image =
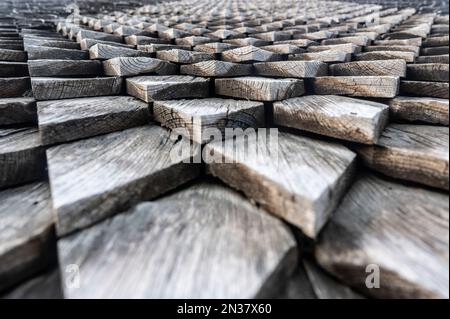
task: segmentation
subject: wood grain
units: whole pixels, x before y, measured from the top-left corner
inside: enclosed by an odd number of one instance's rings
[[[449,98],[449,83],[440,82],[436,82],[416,81],[402,80],[400,84],[400,92],[405,95],[419,96],[428,97],[433,97],[447,99]]]
[[[407,74],[406,78],[409,80],[430,81],[443,82],[449,82],[449,65],[442,63],[429,63],[427,64],[412,64],[408,65],[407,70]]]
[[[324,95],[345,95],[358,97],[370,97],[391,98],[396,96],[398,91],[399,83],[400,82],[398,77],[390,76],[326,76],[312,79],[315,94]]]
[[[27,60],[27,53],[21,50],[13,50],[0,48],[0,61],[20,62],[26,62]]]
[[[274,103],[274,123],[281,126],[291,127],[316,133],[340,139],[367,144],[372,144],[376,143],[381,132],[384,128],[388,121],[389,107],[385,104],[351,98],[331,95],[311,95],[286,100]]]
[[[415,122],[416,121],[434,124],[449,125],[449,103],[448,99],[431,98],[423,97],[397,97],[389,101],[391,115],[395,119]]]
[[[281,60],[281,55],[270,51],[264,50],[254,46],[250,45],[251,46],[246,46],[222,52],[221,55],[222,60],[230,62],[246,63],[261,62],[274,61]]]
[[[208,61],[200,62],[192,64],[186,65],[182,65],[180,68],[180,73],[190,75],[196,76],[213,77],[225,77],[242,76],[251,75],[253,71],[253,66],[249,64],[245,64],[213,60]]]
[[[304,85],[303,80],[289,78],[281,79],[258,77],[239,77],[235,78],[231,78],[215,79],[215,92],[219,95],[248,99],[258,101],[273,101],[282,100],[293,97],[299,96],[304,94]]]
[[[159,59],[182,64],[188,64],[201,62],[209,60],[214,60],[214,54],[186,50],[176,49],[171,49],[169,50],[165,50],[156,52],[156,57]]]
[[[100,61],[76,60],[67,60],[47,59],[45,60],[30,60],[28,63],[29,72],[31,77],[54,77],[77,76],[97,76],[102,75],[102,67]]]
[[[315,253],[320,265],[343,281],[365,294],[380,298],[448,298],[449,237],[448,233],[449,221],[449,196],[444,194],[388,181],[370,174],[362,174],[349,191],[328,225],[324,230]],[[367,289],[365,282],[367,276],[371,274],[366,272],[366,267],[371,264],[378,265],[380,270],[380,289]]]
[[[417,63],[444,63],[449,64],[449,54],[443,54],[445,55],[426,56],[419,56],[417,59]]]
[[[344,63],[334,64],[329,67],[331,75],[336,76],[393,76],[404,77],[406,74],[406,62],[401,59],[397,60],[386,60],[364,61],[359,61]]]
[[[330,50],[326,50],[317,52],[312,52],[297,54],[289,55],[288,60],[301,60],[299,61],[307,60],[305,61],[313,60],[317,61],[333,63],[342,62],[347,62],[351,60],[351,54],[342,51]]]
[[[325,63],[318,61],[280,61],[276,62],[269,62],[255,63],[254,66],[256,74],[266,76],[284,77],[299,78],[313,78],[319,76],[323,76],[327,75],[328,71],[328,67]]]
[[[53,217],[51,206],[51,201],[50,190],[47,183],[35,183],[32,184],[0,191],[0,217],[2,221],[0,225],[0,291],[10,287],[31,275],[35,274],[41,270],[49,263],[52,245]]]
[[[66,142],[122,130],[133,127],[143,125],[149,122],[150,118],[150,112],[147,104],[129,96],[108,96],[104,97],[100,97],[69,99],[53,101],[38,102],[37,106],[39,122],[39,130],[44,145]]]
[[[114,214],[125,210],[140,201],[156,197],[196,177],[199,173],[198,166],[182,162],[190,158],[189,153],[176,162],[171,159],[171,152],[179,152],[183,144],[169,138],[170,134],[167,130],[155,125],[147,125],[58,146],[47,149],[48,166],[54,209],[57,215],[57,233],[61,236],[92,225]]]
[[[54,59],[75,60],[81,60],[88,59],[89,57],[87,52],[80,50],[59,48],[53,47],[33,46],[29,45],[31,46],[27,46],[28,60]]]
[[[40,137],[36,128],[24,127],[22,128],[6,128],[0,129],[0,189],[6,187],[34,181],[43,176],[45,164],[45,157]]]
[[[123,47],[113,46],[99,43],[89,48],[89,59],[96,59],[103,60],[112,59],[118,57],[136,57],[145,56],[149,57],[151,55],[147,52],[141,51]]]
[[[27,63],[23,62],[8,62],[0,61],[0,77],[17,77],[28,76],[28,74],[29,76]]]
[[[103,62],[103,68],[105,75],[114,76],[132,76],[147,73],[151,74],[164,75],[177,74],[178,68],[176,65],[169,62],[147,57],[118,57]]]
[[[36,112],[36,106],[34,98],[22,97],[16,98],[4,98],[0,99],[0,126],[7,125],[19,124],[28,123],[35,123],[37,119]]]
[[[122,87],[122,79],[118,77],[77,78],[60,78],[38,77],[34,77],[31,81],[34,96],[36,100],[55,100],[59,99],[83,97],[115,95],[120,94]]]
[[[271,297],[274,293],[272,283],[280,281],[292,272],[296,264],[296,244],[292,235],[284,224],[250,203],[237,193],[216,184],[202,183],[157,201],[143,203],[128,212],[75,235],[59,241],[58,250],[62,269],[69,264],[78,264],[84,278],[79,289],[65,289],[64,294],[66,298],[241,298]]]
[[[409,63],[414,62],[415,60],[415,54],[414,52],[404,51],[374,51],[370,52],[366,52],[358,54],[355,56],[355,60],[358,61],[383,60],[402,59]]]
[[[9,77],[7,78],[0,78],[0,98],[5,98],[18,97],[25,96],[30,89],[30,77]]]
[[[305,235],[315,238],[342,196],[351,179],[353,172],[356,155],[343,146],[286,133],[279,132],[278,142],[258,136],[257,152],[246,152],[246,136],[239,136],[226,148],[221,141],[207,144],[204,151],[208,154],[212,152],[217,156],[225,158],[225,163],[214,161],[208,164],[208,172],[217,177],[232,187],[244,192],[250,199],[254,200],[267,210],[300,228]],[[274,143],[278,144],[278,149],[273,149]]]
[[[166,100],[191,97],[191,98],[200,97],[207,97],[209,92],[209,79],[184,75],[170,75],[166,76],[139,76],[126,79],[127,93],[140,99],[146,102],[151,102],[155,100]]]
[[[381,172],[386,175],[431,186],[447,190],[449,189],[449,131],[448,127],[421,125],[391,124],[384,130],[376,146],[359,147],[357,150],[363,159],[365,164],[371,168]]]

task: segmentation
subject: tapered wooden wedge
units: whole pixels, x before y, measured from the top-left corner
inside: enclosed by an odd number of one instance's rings
[[[0,225],[0,291],[4,290],[39,272],[49,264],[51,255],[53,242],[52,241],[54,218],[52,212],[51,196],[49,187],[47,183],[35,183],[19,187],[0,191],[0,217],[2,221]]]
[[[162,125],[171,129],[185,130],[185,134],[191,139],[198,143],[204,143],[209,142],[212,138],[217,139],[222,139],[225,135],[225,129],[242,129],[264,127],[264,104],[259,102],[246,101],[214,98],[207,98],[205,99],[159,101],[155,102],[153,108],[154,119]],[[220,137],[216,134],[210,129],[219,129]]]
[[[0,61],[20,62],[26,62],[27,60],[27,53],[22,50],[16,50],[6,49],[0,48]]]
[[[408,65],[407,72],[407,79],[410,80],[428,81],[447,82],[449,81],[449,65],[442,63],[430,63],[428,64],[412,64]]]
[[[138,57],[145,56],[150,57],[150,53],[142,51],[127,48],[123,47],[114,46],[103,44],[96,44],[89,49],[89,59],[95,59],[104,60],[111,59],[119,57]]]
[[[383,104],[374,102],[339,96],[329,95],[311,95],[307,96],[294,98],[274,103],[274,121],[277,125],[305,130],[335,138],[367,144],[372,144],[376,143],[381,132],[387,123],[389,112],[389,107]]]
[[[274,61],[281,60],[281,56],[280,54],[258,48],[250,45],[251,46],[247,46],[225,51],[221,53],[222,60],[230,62],[251,63],[255,62],[259,62]]]
[[[373,175],[365,174],[360,176],[344,198],[342,203],[333,216],[329,224],[324,230],[315,253],[319,264],[343,282],[356,288],[365,294],[380,298],[448,298],[449,292],[448,268],[449,260],[449,238],[448,234],[449,220],[449,196],[441,193],[389,181]],[[369,288],[377,284],[377,275],[379,279],[379,288]]]
[[[286,133],[275,134],[272,130],[266,135],[260,130],[258,134],[252,134],[237,136],[234,142],[232,138],[223,142],[214,142],[206,145],[204,154],[215,154],[210,158],[205,156],[208,166],[209,173],[220,178],[224,182],[232,187],[242,191],[250,198],[254,200],[271,212],[298,227],[309,237],[315,238],[342,196],[349,183],[353,172],[356,154],[352,152],[343,146]]]
[[[238,46],[230,44],[219,42],[215,42],[213,43],[209,43],[197,45],[192,49],[195,51],[216,54],[229,50],[237,48]]]
[[[76,60],[81,60],[88,59],[89,57],[88,53],[85,51],[74,49],[68,49],[52,47],[34,46],[27,46],[28,60],[53,59]]]
[[[209,79],[198,77],[178,75],[169,76],[139,76],[126,79],[127,87],[127,93],[146,102],[151,102],[155,100],[166,100],[191,97],[191,98],[200,97],[207,97],[209,92]]]
[[[71,99],[38,102],[37,104],[39,123],[39,130],[44,145],[66,142],[108,133],[146,124],[150,119],[150,112],[147,104],[132,97],[126,96],[108,96],[104,97],[98,97]]]
[[[381,135],[378,143],[374,146],[359,147],[357,150],[362,157],[366,165],[386,175],[431,186],[447,190],[449,189],[449,127],[437,126],[394,124],[390,124]]]
[[[97,76],[102,75],[102,69],[101,62],[97,61],[81,60],[59,60],[48,59],[44,60],[30,60],[28,63],[29,72],[31,77],[53,77],[76,76]]]
[[[406,62],[401,59],[397,60],[386,60],[364,61],[359,61],[344,63],[330,65],[330,73],[334,76],[393,76],[404,77],[406,74]]]
[[[355,55],[355,60],[360,61],[383,60],[402,59],[409,63],[414,62],[415,60],[415,54],[414,52],[404,51],[373,51],[371,52],[366,52]]]
[[[157,58],[163,60],[183,64],[188,64],[200,62],[210,60],[214,60],[214,54],[186,50],[176,49],[169,50],[157,51],[156,56]]]
[[[312,52],[297,54],[289,55],[288,59],[291,60],[309,61],[312,60],[324,62],[334,63],[341,62],[347,62],[351,60],[351,54],[342,51],[328,50],[317,52]]]
[[[0,98],[20,97],[26,95],[30,89],[30,77],[9,77],[7,78],[0,78]]]
[[[302,78],[313,78],[319,76],[323,76],[327,75],[328,69],[327,64],[319,61],[280,61],[276,62],[268,62],[256,63],[254,64],[255,70],[258,75],[269,76],[283,77]]]
[[[416,96],[433,97],[445,99],[449,99],[449,83],[439,82],[416,81],[402,80],[400,84],[400,91],[402,94]]]
[[[43,176],[45,164],[45,156],[40,137],[36,128],[22,127],[24,128],[6,128],[0,129],[0,188],[21,184],[34,181]]]
[[[431,98],[421,97],[397,97],[389,101],[390,109],[392,117],[396,119],[415,122],[416,121],[434,124],[449,125],[449,103],[448,99]]]
[[[235,78],[215,79],[215,92],[219,95],[248,99],[258,101],[275,101],[282,100],[293,97],[299,96],[304,94],[304,85],[303,80],[290,78],[283,79],[279,79],[259,77],[239,77]]]
[[[180,73],[185,74],[197,76],[212,77],[225,77],[242,76],[251,75],[253,70],[253,66],[249,64],[246,64],[229,62],[213,60],[186,65],[182,65],[180,68]]]
[[[55,100],[69,98],[115,95],[120,94],[122,89],[122,79],[118,77],[77,78],[61,78],[39,77],[32,78],[31,83],[35,100]]]
[[[132,76],[140,74],[148,73],[152,74],[163,75],[176,74],[178,69],[176,65],[169,62],[147,57],[118,57],[103,62],[103,68],[105,75],[114,76]]]
[[[34,98],[22,97],[15,98],[0,98],[0,126],[7,125],[27,123],[35,123],[37,119],[36,112],[36,104]]]
[[[273,283],[278,282],[292,273],[297,263],[297,257],[295,240],[285,225],[262,210],[253,205],[236,192],[219,185],[202,183],[165,198],[140,204],[128,212],[57,242],[61,269],[71,264],[77,264],[83,271],[83,281],[78,289],[64,288],[64,298],[240,298],[271,297],[274,293]],[[94,248],[97,254],[92,254]]]
[[[419,56],[417,59],[417,63],[444,63],[449,64],[449,54],[445,54],[443,55],[425,56]]]
[[[54,208],[57,215],[57,231],[60,236],[89,226],[105,218],[129,208],[139,201],[154,198],[184,183],[197,176],[199,172],[198,166],[194,164],[182,163],[193,157],[189,151],[181,156],[171,156],[180,153],[184,145],[175,139],[171,139],[169,131],[155,125],[149,125],[141,127],[134,128],[54,147],[47,150],[48,167]]]

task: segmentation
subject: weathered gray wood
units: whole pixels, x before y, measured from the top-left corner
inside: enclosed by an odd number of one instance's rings
[[[119,77],[108,77],[86,78],[60,78],[36,77],[31,80],[34,96],[36,100],[55,100],[69,98],[115,95],[120,94],[122,87],[122,79]]]
[[[32,123],[36,122],[36,106],[35,102],[33,98],[23,97],[19,97],[17,98],[4,98],[0,99],[0,126],[4,125],[8,125],[28,123]]]
[[[321,42],[322,44],[327,45],[350,43],[360,46],[366,46],[370,43],[370,39],[366,36],[347,36],[345,37],[336,38],[330,39],[326,39]]]
[[[158,44],[170,44],[170,41],[165,39],[136,35],[132,35],[125,37],[125,43],[131,45],[140,45],[153,44],[151,43]]]
[[[0,217],[2,221],[0,224],[0,291],[11,287],[29,276],[37,273],[49,263],[50,252],[52,244],[51,240],[54,220],[52,212],[50,190],[47,183],[35,183],[24,186],[0,191]]]
[[[418,125],[392,124],[385,129],[380,138],[376,146],[360,147],[358,151],[368,166],[389,176],[419,183],[448,190],[449,186],[449,127]]]
[[[411,28],[406,28],[403,30],[396,32],[390,33],[389,35],[389,39],[403,39],[419,37],[426,38],[430,31],[430,25],[425,23],[413,27]]]
[[[434,55],[438,55],[449,54],[449,47],[448,45],[446,46],[434,47],[422,48],[420,52],[421,55],[425,55],[425,56],[429,55],[433,56]]]
[[[179,38],[175,39],[175,43],[178,45],[190,46],[194,46],[207,43],[214,42],[214,40],[208,37],[198,36],[186,36],[188,37]]]
[[[195,76],[214,77],[225,77],[242,76],[251,75],[253,70],[253,66],[249,64],[244,64],[213,60],[201,62],[187,65],[182,65],[180,68],[180,74],[186,74]]]
[[[389,101],[391,115],[395,119],[410,121],[416,121],[429,123],[449,126],[449,103],[448,99],[431,98],[423,97],[397,97]]]
[[[274,121],[277,125],[296,128],[336,138],[367,144],[372,144],[376,143],[381,132],[387,123],[389,112],[389,107],[383,104],[374,102],[332,95],[328,96],[311,95],[302,97],[290,99],[274,103]]]
[[[87,38],[105,41],[115,42],[122,43],[123,41],[121,36],[113,35],[101,32],[99,32],[88,30],[80,30],[76,35],[76,39],[79,44],[83,39],[87,39]]]
[[[0,61],[0,77],[15,77],[28,76],[28,74],[29,76],[27,63],[23,62],[6,62]]]
[[[65,288],[64,294],[66,298],[240,298],[273,297],[273,286],[292,273],[297,263],[297,257],[295,240],[284,224],[250,203],[237,193],[216,184],[202,183],[157,201],[142,203],[126,214],[122,214],[109,221],[102,223],[73,236],[65,238],[57,244],[62,269],[69,264],[78,264],[84,277],[78,290]]]
[[[427,56],[419,56],[417,59],[417,63],[444,63],[449,64],[449,54],[443,54],[445,55]]]
[[[444,46],[448,46],[449,44],[449,36],[447,35],[445,36],[429,37],[423,41],[423,46],[426,47]]]
[[[146,45],[139,45],[138,44],[137,49],[144,52],[153,53],[155,53],[159,51],[165,50],[176,49],[184,49],[189,50],[192,48],[191,47],[175,45],[171,44],[150,44]]]
[[[415,54],[414,52],[402,51],[374,51],[372,52],[366,52],[358,54],[355,56],[355,60],[359,61],[376,60],[404,59],[407,62],[414,62],[415,60]]]
[[[207,97],[209,92],[209,79],[184,75],[169,75],[165,76],[139,76],[126,79],[127,92],[128,94],[136,97],[146,102],[151,102],[155,100],[167,100],[181,98]]]
[[[213,98],[206,99],[179,100],[163,101],[155,101],[153,108],[153,113],[155,121],[160,122],[162,126],[172,129],[185,129],[188,137],[200,144],[208,142],[212,139],[208,134],[208,129],[219,129],[224,138],[225,129],[229,128],[233,129],[238,128],[242,129],[263,127],[265,118],[264,115],[264,104],[258,102]]]
[[[26,62],[27,60],[27,53],[21,50],[13,50],[0,48],[0,61],[20,62]]]
[[[408,95],[428,97],[433,97],[447,99],[449,98],[449,83],[439,82],[414,81],[402,80],[400,84],[400,92],[403,94]]]
[[[387,46],[392,45],[396,45],[394,46],[401,45],[415,46],[420,47],[422,44],[422,40],[421,36],[416,38],[402,39],[390,39],[376,40],[372,43],[375,45]]]
[[[248,76],[250,77],[242,77],[218,79],[215,80],[215,92],[219,95],[248,99],[258,101],[276,101],[298,96],[303,95],[305,91],[303,80],[290,78],[278,79],[273,78],[255,77]]]
[[[45,273],[31,279],[20,285],[16,287],[5,295],[1,296],[2,299],[63,299],[62,284],[60,278],[59,270],[55,269],[51,270],[46,272]]]
[[[104,41],[96,39],[91,39],[87,38],[89,39],[84,39],[80,42],[80,46],[82,50],[88,50],[93,46],[97,44],[103,44],[112,46],[121,47],[132,49],[134,49],[134,45],[130,45],[121,43],[106,41]]]
[[[103,60],[112,59],[118,57],[141,57],[143,56],[150,57],[150,53],[142,51],[121,47],[114,46],[103,44],[97,44],[89,48],[89,59],[98,59]]]
[[[256,33],[251,36],[254,36],[255,38],[262,39],[268,41],[274,42],[275,41],[281,41],[290,40],[291,38],[291,34],[287,32],[283,31],[270,31],[272,32]]]
[[[331,94],[338,95],[342,95],[366,97],[371,97],[390,98],[395,97],[398,91],[399,83],[399,78],[392,76],[329,76],[325,77],[319,77],[312,80],[315,94],[327,95]]]
[[[281,44],[289,44],[298,46],[302,48],[305,48],[313,45],[317,45],[317,43],[311,40],[305,39],[295,39],[291,40],[279,41],[274,42],[274,45]]]
[[[313,78],[319,76],[323,76],[327,75],[328,71],[328,67],[325,63],[318,61],[279,61],[275,62],[269,62],[255,63],[254,66],[256,74],[266,76],[286,77],[301,78]]]
[[[159,59],[182,64],[188,64],[206,61],[209,60],[214,60],[215,57],[214,54],[192,51],[177,49],[172,49],[166,50],[156,52],[156,57]]]
[[[276,45],[270,45],[261,47],[261,49],[262,49],[276,53],[283,54],[291,54],[302,53],[306,51],[298,46],[289,44],[278,44]]]
[[[384,46],[379,45],[375,46],[368,46],[363,49],[367,52],[384,51],[382,52],[391,51],[412,52],[417,56],[419,55],[420,48],[416,46],[400,45],[388,45]]]
[[[10,128],[0,129],[0,188],[2,188],[34,181],[43,176],[45,163],[45,157],[43,149],[41,147],[42,143],[39,135],[37,129],[25,127],[23,128]]]
[[[404,77],[406,74],[406,62],[401,59],[397,60],[386,60],[364,61],[359,61],[344,63],[334,64],[329,67],[331,75],[336,76],[391,76]]]
[[[156,36],[156,33],[154,32],[145,31],[141,29],[131,27],[122,25],[123,26],[120,26],[114,30],[113,34],[116,35],[124,37],[132,35],[154,36]]]
[[[218,177],[230,186],[242,191],[249,197],[274,214],[299,227],[308,237],[315,238],[340,199],[349,182],[354,168],[355,154],[343,146],[286,133],[279,133],[278,137],[270,136],[260,133],[257,137],[253,134],[238,136],[234,142],[230,138],[228,147],[225,140],[225,148],[221,141],[207,144],[204,151],[208,154],[214,153],[214,158],[219,157],[219,163],[213,159],[208,165],[208,172]],[[258,148],[253,151],[245,145],[248,138],[258,138],[257,142],[250,144]]]
[[[239,62],[244,63],[261,62],[274,61],[281,60],[281,55],[276,53],[258,48],[254,46],[247,46],[221,52],[221,56],[222,60],[230,62]]]
[[[448,298],[449,284],[448,276],[449,253],[448,217],[449,203],[448,195],[410,186],[395,183],[370,175],[360,175],[333,216],[330,223],[324,230],[315,253],[320,265],[346,283],[353,286],[363,293],[381,298]],[[367,276],[374,274],[373,268],[366,272],[368,265],[375,265],[379,267],[380,288],[369,289],[366,285]]]
[[[245,37],[247,38],[243,38],[231,39],[223,40],[224,43],[235,45],[242,47],[249,46],[254,46],[256,47],[261,46],[265,46],[269,45],[273,42],[271,41],[265,40],[252,37]]]
[[[213,42],[215,43],[209,43],[197,45],[192,49],[195,51],[209,53],[216,54],[220,53],[224,51],[234,49],[238,47],[238,46],[230,44],[218,42]]]
[[[346,52],[331,50],[324,50],[326,51],[302,53],[300,54],[289,55],[288,60],[313,60],[317,61],[334,63],[339,62],[346,62],[351,60],[351,54]]]
[[[19,97],[24,96],[30,88],[30,77],[9,77],[7,78],[0,78],[0,98]]]
[[[86,51],[70,49],[58,48],[53,47],[33,46],[27,46],[28,60],[49,59],[54,59],[77,60],[82,60],[90,58]]]
[[[172,40],[185,37],[192,36],[192,34],[188,32],[178,29],[173,28],[169,28],[169,29],[159,32],[158,33],[158,37],[165,39]]]
[[[66,235],[76,230],[87,227],[105,218],[129,208],[139,201],[153,198],[178,186],[197,176],[199,172],[198,166],[194,164],[182,163],[190,158],[190,154],[185,154],[179,158],[172,158],[172,152],[178,155],[183,145],[170,138],[170,132],[156,125],[147,125],[54,147],[47,150],[48,167],[54,208],[57,215],[57,231],[59,235]]]
[[[178,68],[176,65],[169,62],[147,57],[118,57],[103,62],[103,68],[105,75],[114,76],[132,76],[140,74],[149,73],[160,75],[164,75],[177,74]]]
[[[335,51],[349,53],[349,54],[360,53],[361,51],[361,47],[351,43],[343,43],[345,44],[325,45],[319,45],[309,46],[308,49],[309,52],[332,51]]]
[[[69,49],[74,49],[79,50],[80,48],[80,44],[75,42],[45,39],[35,38],[26,37],[23,41],[24,46],[26,51],[27,50],[29,46],[40,46],[51,47]]]
[[[442,63],[430,63],[428,64],[412,64],[408,65],[407,70],[407,79],[410,80],[428,81],[449,82],[449,65]]]
[[[37,105],[39,124],[39,129],[42,139],[44,145],[66,142],[122,130],[133,127],[143,125],[149,122],[150,118],[150,112],[147,104],[131,97],[127,96],[118,96],[108,97],[101,97],[70,99],[52,101],[38,102]]]
[[[30,60],[28,63],[29,72],[31,77],[53,77],[76,76],[95,76],[102,75],[102,67],[101,62],[97,61],[81,60],[67,60],[48,59],[44,60]]]

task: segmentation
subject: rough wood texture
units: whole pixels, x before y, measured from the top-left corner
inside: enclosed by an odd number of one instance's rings
[[[113,35],[101,32],[99,32],[88,30],[80,30],[76,35],[76,39],[79,44],[83,39],[93,39],[105,41],[115,42],[122,43],[123,41],[121,36]]]
[[[271,212],[300,228],[308,237],[315,238],[337,204],[350,181],[353,171],[356,155],[343,146],[285,133],[279,133],[278,142],[274,142],[270,136],[265,140],[265,136],[258,135],[258,152],[246,151],[246,136],[238,136],[231,146],[224,147],[222,142],[207,143],[205,151],[208,155],[214,152],[214,156],[224,157],[225,162],[212,162],[207,165],[209,173],[218,177],[230,186],[242,191],[250,198],[254,200]]]
[[[423,41],[423,46],[426,47],[444,46],[448,46],[449,44],[449,36],[447,35],[448,36],[444,36],[430,37],[428,38]]]
[[[168,75],[177,73],[178,67],[170,62],[160,60],[146,57],[118,57],[103,62],[103,68],[105,75],[114,76],[130,76],[147,73],[161,75]]]
[[[180,73],[190,75],[196,76],[213,77],[225,77],[242,76],[251,75],[253,70],[253,66],[249,64],[244,64],[213,60],[208,61],[200,62],[194,64],[184,65],[180,66]]]
[[[331,75],[336,76],[393,76],[404,77],[406,74],[406,62],[403,60],[377,60],[373,61],[359,61],[344,63],[330,65],[329,67]]]
[[[116,95],[121,93],[122,85],[122,79],[118,77],[77,78],[59,78],[38,77],[32,78],[31,83],[35,100],[55,100],[59,99],[83,97]]]
[[[326,51],[302,53],[300,54],[289,55],[288,60],[298,60],[302,61],[303,60],[307,61],[312,60],[324,62],[334,63],[341,62],[346,62],[351,60],[351,54],[342,51],[328,50],[324,50]]]
[[[150,119],[150,112],[147,104],[131,97],[127,96],[102,97],[82,98],[40,102],[37,103],[39,123],[39,129],[42,139],[44,145],[66,142],[108,133],[146,124]]]
[[[350,43],[344,43],[346,44],[326,45],[316,45],[308,47],[308,51],[311,52],[332,51],[344,52],[349,54],[353,54],[358,53],[361,51],[361,47],[358,46]]]
[[[48,167],[54,208],[57,215],[57,231],[59,235],[66,235],[78,229],[85,228],[109,216],[129,208],[139,201],[153,198],[182,184],[197,176],[199,171],[195,164],[186,164],[181,161],[191,158],[189,153],[176,162],[171,159],[171,152],[178,153],[183,145],[175,140],[170,139],[170,133],[161,127],[153,125],[149,125],[109,134],[54,147],[47,150]]]
[[[12,290],[5,295],[1,296],[2,299],[63,299],[62,284],[60,278],[59,270],[53,269],[42,274],[25,282]]]
[[[158,51],[155,56],[159,59],[182,64],[188,64],[200,62],[210,60],[214,60],[214,54],[192,51],[177,49],[173,49],[169,50]]]
[[[419,183],[448,190],[449,186],[449,131],[448,127],[417,125],[391,124],[385,130],[382,134],[376,146],[362,147],[358,148],[358,152],[362,157],[366,165],[389,176]]]
[[[20,62],[26,62],[27,60],[27,53],[21,50],[13,50],[0,48],[0,61]]]
[[[54,77],[77,76],[97,76],[102,75],[102,67],[100,61],[68,60],[61,60],[47,59],[45,60],[30,60],[28,63],[29,72],[31,77]]]
[[[134,46],[121,43],[112,42],[108,41],[104,41],[95,39],[84,39],[80,42],[80,46],[82,50],[88,50],[93,46],[97,44],[102,44],[112,46],[121,47],[125,48],[134,49]]]
[[[118,57],[136,57],[145,56],[149,57],[150,53],[142,51],[127,48],[123,47],[114,46],[103,44],[96,44],[89,48],[89,59],[98,59],[103,60],[112,59]]]
[[[0,224],[0,291],[8,288],[26,278],[38,272],[48,264],[50,255],[53,220],[50,191],[47,183],[37,183],[1,191],[0,192],[0,218],[2,222]]]
[[[215,42],[213,43],[209,43],[197,45],[194,47],[194,51],[204,52],[207,53],[216,54],[229,50],[237,48],[237,46],[235,45],[224,43],[219,42]]]
[[[16,98],[4,98],[0,99],[0,126],[4,125],[8,125],[28,123],[35,123],[37,118],[36,115],[36,106],[35,102],[33,98],[21,97]]]
[[[299,96],[304,94],[304,85],[303,80],[287,78],[285,79],[276,79],[260,77],[237,77],[239,78],[219,79],[215,79],[215,90],[216,94],[238,98],[243,98],[258,101],[273,101],[282,100],[293,97]]]
[[[132,210],[80,233],[59,241],[58,248],[62,270],[68,264],[78,264],[83,273],[83,280],[79,289],[64,289],[65,298],[239,298],[272,297],[274,285],[292,272],[296,264],[296,245],[293,237],[285,225],[262,210],[251,204],[238,194],[226,188],[213,184],[200,184],[154,202],[142,203]]]
[[[188,76],[171,75],[167,76],[139,76],[126,79],[127,93],[140,99],[146,102],[151,102],[155,100],[167,100],[181,98],[207,97],[209,92],[209,79],[198,77]]]
[[[255,63],[254,66],[256,74],[266,76],[284,77],[301,78],[313,78],[319,76],[323,76],[327,75],[328,69],[327,64],[319,61],[279,61],[277,62],[271,62]]]
[[[390,109],[392,117],[395,119],[410,121],[416,121],[435,124],[439,124],[449,126],[449,103],[448,99],[431,98],[421,97],[397,97],[389,101]]]
[[[27,76],[29,75],[28,70],[27,63],[21,62],[6,62],[0,61],[0,77],[16,77]]]
[[[428,81],[447,82],[449,81],[449,65],[441,63],[430,63],[428,64],[412,64],[408,65],[407,70],[407,79],[410,80]]]
[[[417,63],[442,63],[449,64],[449,54],[443,54],[445,55],[426,56],[419,56],[417,59]]]
[[[230,62],[250,63],[257,62],[263,62],[281,60],[281,55],[270,51],[264,50],[254,46],[247,46],[221,52],[221,56],[222,60]]]
[[[0,78],[0,98],[20,97],[26,95],[30,88],[30,77],[9,77],[7,78]]]
[[[392,76],[328,76],[326,77],[320,77],[312,79],[314,91],[316,94],[327,95],[331,94],[338,95],[344,95],[366,97],[392,98],[397,95],[399,84],[399,78]]]
[[[51,47],[35,46],[27,46],[28,60],[49,59],[54,59],[77,60],[81,60],[88,59],[89,57],[88,53],[84,51],[80,50],[68,49]]]
[[[378,45],[376,46],[368,46],[363,49],[367,52],[384,51],[388,51],[413,52],[417,57],[419,54],[419,50],[420,48],[416,46],[398,45],[394,45],[384,46]]]
[[[25,128],[10,128],[0,129],[0,188],[6,187],[33,181],[39,179],[43,174],[45,163],[45,157],[43,149],[41,147],[41,141],[37,129],[24,127]]]
[[[326,96],[311,95],[287,100],[274,103],[274,121],[277,125],[296,128],[336,138],[367,144],[372,144],[376,143],[381,132],[387,123],[389,112],[389,107],[383,104],[374,102],[332,95]]]
[[[449,259],[449,196],[440,193],[395,183],[370,175],[362,175],[351,188],[324,231],[315,253],[320,265],[346,283],[353,286],[365,294],[381,298],[449,298],[449,275],[448,271]],[[380,289],[368,289],[365,284],[367,275],[366,267],[371,264],[378,265],[380,270]]]
[[[369,38],[366,36],[347,36],[345,37],[329,39],[326,39],[321,42],[322,44],[327,45],[350,43],[360,46],[367,46],[370,42]]]
[[[449,98],[449,83],[439,82],[414,81],[402,80],[400,84],[400,92],[405,95],[421,96],[428,97],[433,97],[447,99]]]
[[[358,54],[355,56],[355,60],[359,61],[382,60],[402,59],[409,63],[414,62],[415,60],[415,54],[414,52],[402,51],[374,51],[370,52],[366,52]]]
[[[213,98],[205,99],[159,101],[155,102],[153,108],[154,119],[170,129],[185,128],[189,134],[189,137],[198,143],[205,143],[211,141],[211,136],[206,135],[205,130],[211,128],[218,128],[222,133],[222,138],[226,128],[240,128],[244,130],[250,127],[255,128],[264,126],[264,104],[256,102]],[[200,124],[201,127],[195,126]]]
[[[170,44],[170,41],[164,39],[151,37],[145,36],[134,35],[130,35],[130,36],[125,37],[125,42],[130,45],[137,45],[156,44]]]

